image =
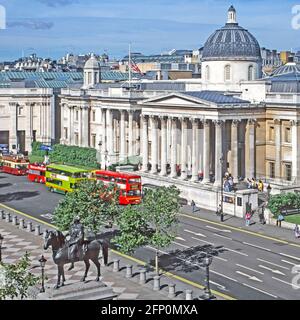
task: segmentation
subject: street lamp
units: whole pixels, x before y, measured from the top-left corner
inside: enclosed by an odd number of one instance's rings
[[[210,288],[209,270],[209,266],[210,266],[213,260],[212,256],[208,256],[208,254],[203,260],[203,265],[206,269],[206,280],[205,278],[206,286],[204,291],[204,295],[200,298],[202,298],[205,300],[210,300],[215,298],[216,297],[212,295]]]
[[[107,170],[107,162],[108,156],[108,152],[106,149],[104,154],[105,158],[105,170]]]
[[[221,208],[220,217],[222,223],[224,221],[223,208],[223,187],[224,189],[223,180],[223,170],[224,158],[223,153],[221,159],[220,157],[221,171],[221,204],[220,202]]]
[[[2,245],[4,238],[0,233],[0,262],[2,262],[2,252],[1,254],[2,249]]]
[[[42,256],[40,260],[39,258],[40,267],[41,265],[42,275],[42,287],[40,291],[42,293],[46,292],[45,291],[44,282],[44,271],[45,265],[47,261],[47,258],[46,260],[42,254]]]

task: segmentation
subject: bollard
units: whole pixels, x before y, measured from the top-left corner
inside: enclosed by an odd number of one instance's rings
[[[47,228],[45,231],[44,229],[43,235],[43,239],[45,239],[48,232]]]
[[[160,289],[160,276],[154,276],[154,280],[153,289],[155,291],[159,291]]]
[[[12,223],[15,227],[18,223],[18,217],[17,216],[13,216]]]
[[[116,259],[113,261],[113,272],[119,272],[119,268],[120,270],[119,266],[120,260]]]
[[[10,213],[6,213],[6,222],[10,222],[11,218],[11,214]]]
[[[40,236],[41,232],[41,228],[40,225],[36,225],[35,228],[35,234],[36,236]]]
[[[186,300],[193,300],[193,295],[192,297],[193,291],[191,290],[186,290]]]
[[[5,214],[4,210],[0,210],[0,217],[3,221],[5,218]]]
[[[146,269],[141,269],[140,272],[140,278],[139,283],[141,284],[145,284],[146,282]]]
[[[29,221],[27,224],[27,230],[28,232],[32,232],[32,222]]]
[[[127,265],[126,268],[126,278],[131,278],[132,276],[132,267],[133,269],[132,265]]]
[[[21,218],[19,221],[19,229],[25,229],[25,223],[24,219]]]
[[[169,284],[169,292],[168,297],[171,298],[175,298],[176,294],[174,293],[176,292],[175,289],[176,285],[174,284]]]

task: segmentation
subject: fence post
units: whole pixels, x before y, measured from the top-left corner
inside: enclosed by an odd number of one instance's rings
[[[141,269],[140,272],[140,279],[139,283],[141,284],[145,284],[146,282],[146,269]]]
[[[120,260],[119,259],[115,259],[113,262],[113,272],[119,272],[119,268],[120,270],[119,266]]]
[[[131,265],[127,265],[126,268],[126,278],[131,278],[132,276],[132,270],[133,266]]]
[[[7,212],[6,215],[6,222],[10,222],[11,218],[11,214]]]
[[[154,280],[153,289],[155,291],[159,291],[160,289],[160,276],[154,276]]]
[[[41,232],[41,228],[40,225],[36,225],[35,228],[35,234],[36,236],[40,236]]]
[[[12,222],[15,227],[18,223],[18,217],[17,216],[13,216],[13,218]]]
[[[191,290],[186,290],[186,300],[193,300],[193,295],[192,297],[193,291]]]
[[[32,222],[28,221],[27,224],[27,230],[28,232],[32,232]]]
[[[19,221],[19,229],[25,229],[25,222],[23,218],[22,217]]]
[[[174,293],[176,292],[175,289],[176,285],[174,284],[169,284],[169,292],[168,297],[171,298],[175,298],[176,294]]]

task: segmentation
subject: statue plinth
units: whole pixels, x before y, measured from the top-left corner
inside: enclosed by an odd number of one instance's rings
[[[37,295],[37,300],[112,300],[117,297],[112,288],[107,286],[101,281],[98,282],[94,281],[89,281],[85,283],[81,282],[70,284],[66,284],[65,286],[61,287],[57,290],[53,288],[46,288],[46,293],[41,293]]]

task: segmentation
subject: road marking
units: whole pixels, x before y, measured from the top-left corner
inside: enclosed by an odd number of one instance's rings
[[[224,247],[224,249],[230,251],[244,256],[248,256],[249,255],[244,253],[228,248]]]
[[[186,240],[184,238],[180,237],[176,237],[176,240],[178,240],[186,242]]]
[[[279,298],[278,297],[265,291],[264,291],[252,286],[245,283],[242,284],[247,287],[248,287],[260,292],[275,298]]]
[[[213,245],[215,244],[204,240],[193,237],[192,238],[192,239],[200,241],[211,245]]]
[[[244,233],[252,235],[258,237],[270,240],[275,241],[279,243],[286,244],[291,246],[295,246],[300,248],[300,244],[289,242],[282,240],[281,239],[268,236],[258,233],[252,231],[246,230],[240,227],[235,227],[227,225],[226,224],[226,228]],[[224,224],[223,224],[216,222],[211,221],[206,219],[195,217],[186,214],[180,213],[178,213],[178,215],[183,217],[191,219],[200,221],[211,224],[224,227]]]
[[[300,285],[290,283],[283,280],[279,279],[275,277],[272,277],[272,279],[273,279],[286,284],[293,287],[295,289],[300,289]]]
[[[200,233],[197,233],[187,229],[184,229],[185,232],[193,234],[197,236],[200,236],[206,238],[206,236]]]
[[[239,282],[237,280],[229,277],[223,274],[221,274],[215,271],[211,270],[210,271],[210,272],[218,275],[225,278],[235,282]]]
[[[172,241],[173,244],[186,248],[190,248],[190,247],[174,241]]]
[[[292,263],[290,262],[285,260],[281,260],[281,261],[291,265],[295,266],[298,264]]]
[[[288,270],[289,270],[289,268],[276,264],[259,258],[256,259],[259,261],[264,262],[275,266],[278,267]]]
[[[232,238],[221,235],[214,233],[215,237],[216,236],[230,240],[232,240]]]
[[[237,271],[235,272],[246,277],[250,280],[256,281],[259,282],[263,282],[263,281],[254,276],[249,275],[239,271]]]
[[[147,246],[145,247],[151,250],[156,252],[157,251],[164,254],[169,255],[169,253],[161,250],[159,250],[150,246]]]
[[[267,270],[272,271],[272,273],[281,274],[279,275],[284,275],[285,277],[285,274],[278,270],[274,270],[263,265],[259,265],[259,267]]]
[[[228,260],[217,256],[214,256],[214,259],[223,260],[221,261],[228,262]]]
[[[268,251],[270,252],[271,250],[270,249],[255,245],[247,242],[243,242],[243,244],[251,246],[257,248]]]
[[[216,230],[222,232],[227,232],[231,233],[231,230],[221,229],[210,226],[207,226],[205,227],[211,229]]]
[[[300,261],[300,258],[293,256],[282,253],[279,253],[279,254],[293,259],[296,260]]]
[[[170,272],[167,272],[162,269],[160,269],[162,273],[163,273],[167,276],[171,277],[185,283],[197,288],[202,289],[206,288],[204,286],[197,283],[184,278],[180,276],[174,274]],[[43,224],[55,229],[58,229],[55,226],[46,222],[33,217],[20,211],[14,209],[0,203],[0,207],[1,206],[7,209],[15,212],[34,220],[38,221]],[[146,266],[147,264],[146,262],[133,257],[127,255],[113,249],[110,249],[110,251],[118,255],[135,262],[142,265]],[[237,300],[237,299],[233,297],[217,291],[215,290],[211,290],[211,292],[215,295],[225,299],[226,300]]]
[[[244,268],[254,272],[258,273],[262,275],[264,275],[264,273],[258,271],[248,267],[238,264],[235,264],[239,267]]]
[[[227,291],[226,287],[222,285],[210,280],[210,283],[215,285],[219,288],[223,290]]]

